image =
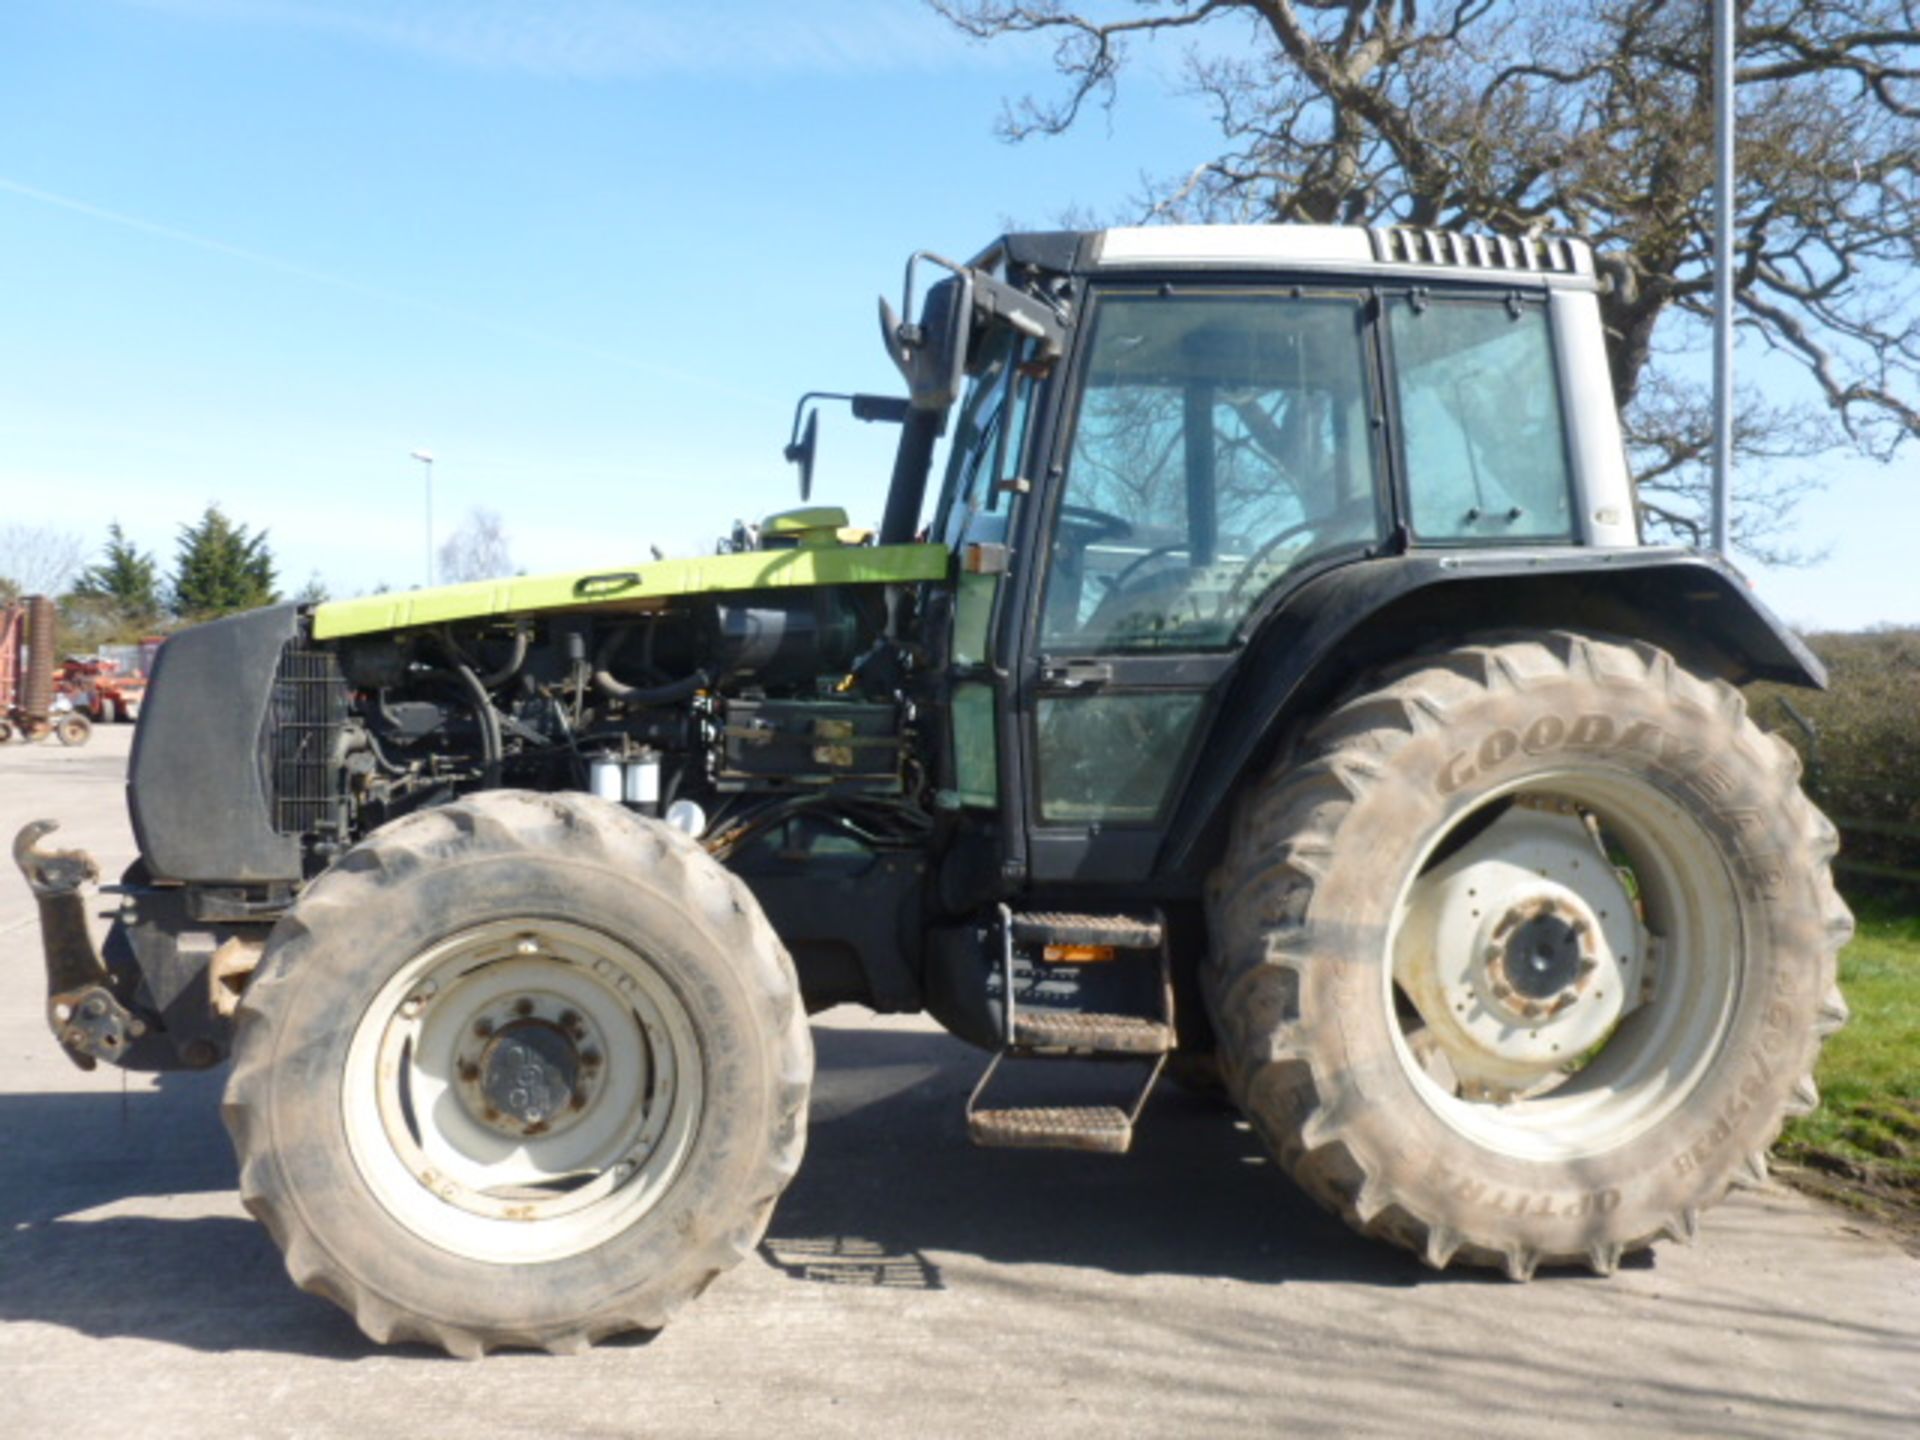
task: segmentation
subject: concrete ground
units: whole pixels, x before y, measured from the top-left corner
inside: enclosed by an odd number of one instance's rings
[[[221,1075],[146,1077],[73,1070],[43,1030],[37,933],[26,888],[8,867],[0,902],[0,1437],[124,1434],[136,1436],[616,1436],[1421,1434],[1491,1436],[1616,1432],[1750,1437],[1920,1434],[1920,1262],[1836,1212],[1786,1191],[1741,1195],[1710,1216],[1696,1248],[1667,1247],[1611,1279],[1549,1274],[1524,1287],[1474,1275],[1438,1274],[1352,1235],[1297,1196],[1227,1114],[1170,1092],[1156,1097],[1130,1158],[972,1151],[960,1114],[980,1057],[924,1024],[836,1012],[816,1024],[820,1064],[809,1156],[758,1257],[723,1279],[655,1339],[609,1344],[578,1360],[511,1354],[468,1365],[417,1349],[375,1349],[330,1305],[294,1290],[269,1239],[240,1209],[217,1107]],[[52,814],[113,873],[132,855],[119,789],[129,734],[123,727],[80,749],[0,747],[0,844],[29,819]]]

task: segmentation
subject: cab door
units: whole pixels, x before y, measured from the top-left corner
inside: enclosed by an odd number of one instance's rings
[[[1032,763],[1026,767],[1029,875],[1037,883],[1121,884],[1147,878],[1195,749],[1206,742],[1211,703],[1241,655],[1244,623],[1277,586],[1378,544],[1386,529],[1369,296],[1357,291],[1156,286],[1095,290],[1077,362],[1076,400],[1054,446],[1054,480],[1039,537],[1045,559],[1024,639],[1021,681]]]
[[[954,551],[956,566],[949,651],[951,670],[949,746],[949,800],[963,808],[994,809],[1000,805],[999,746],[1002,686],[996,681],[994,623],[1008,575],[1013,521],[1022,496],[1032,488],[1022,475],[1038,378],[1022,368],[1028,344],[1016,333],[1004,327],[989,336],[959,413],[940,496],[928,536]]]

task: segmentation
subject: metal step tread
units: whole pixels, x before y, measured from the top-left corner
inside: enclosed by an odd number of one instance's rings
[[[1120,914],[1077,913],[1058,911],[1034,911],[1014,914],[1012,918],[1013,937],[1019,943],[1102,945],[1125,949],[1152,950],[1161,945],[1164,928],[1158,919]]]
[[[970,1135],[976,1145],[1007,1148],[1069,1148],[1110,1153],[1124,1153],[1130,1145],[1133,1124],[1127,1112],[1114,1106],[1064,1106],[1056,1107],[1029,1107],[975,1111],[968,1116]]]
[[[1061,1049],[1091,1053],[1143,1056],[1166,1054],[1173,1048],[1174,1038],[1171,1025],[1137,1015],[1078,1012],[1054,1012],[1032,1008],[1016,1009],[1012,1042],[1016,1048]]]

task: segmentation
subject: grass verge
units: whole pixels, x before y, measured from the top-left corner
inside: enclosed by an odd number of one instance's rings
[[[1909,1249],[1920,1255],[1920,915],[1869,904],[1860,906],[1858,935],[1841,957],[1840,984],[1852,1012],[1850,1023],[1826,1043],[1816,1074],[1823,1101],[1813,1114],[1790,1122],[1776,1149],[1782,1180],[1894,1226]]]

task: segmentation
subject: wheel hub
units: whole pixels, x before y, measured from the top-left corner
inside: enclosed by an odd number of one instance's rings
[[[1414,1003],[1435,1047],[1466,1092],[1491,1097],[1516,1093],[1568,1069],[1607,1036],[1637,997],[1646,946],[1628,890],[1573,806],[1518,804],[1453,856],[1417,881],[1395,943],[1395,978]]]
[[[497,1129],[517,1125],[524,1131],[549,1124],[556,1116],[575,1107],[575,1084],[580,1074],[579,1051],[564,1033],[543,1021],[519,1021],[507,1027],[490,1039],[479,1062],[481,1095],[488,1106],[501,1113]]]
[[[1584,957],[1581,937],[1590,931],[1583,921],[1568,922],[1549,905],[1513,926],[1500,962],[1505,983],[1525,1000],[1548,1001],[1573,992]]]
[[[588,1019],[553,996],[525,995],[499,998],[473,1019],[457,1059],[457,1089],[464,1108],[472,1118],[494,1133],[516,1138],[560,1134],[581,1120],[601,1087],[604,1045]]]
[[[1472,990],[1488,1007],[1516,1021],[1532,1022],[1559,1014],[1580,1001],[1601,966],[1600,923],[1594,911],[1579,894],[1541,878],[1537,886],[1524,886],[1509,892],[1503,909],[1488,914],[1478,930],[1475,949],[1481,959],[1471,978]]]

